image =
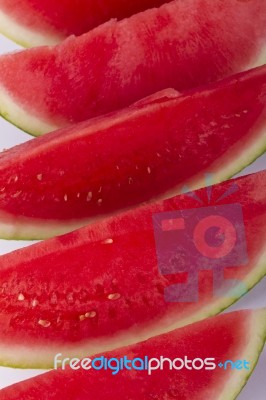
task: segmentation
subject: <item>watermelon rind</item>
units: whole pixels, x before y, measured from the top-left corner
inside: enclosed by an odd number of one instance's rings
[[[263,350],[266,340],[266,308],[254,311],[252,318],[251,329],[250,336],[251,338],[247,347],[243,355],[240,359],[245,359],[250,361],[251,367],[249,371],[247,370],[246,374],[239,374],[238,370],[233,371],[230,379],[225,386],[223,391],[217,399],[218,400],[235,400],[244,388],[256,367],[260,356]]]
[[[42,121],[38,118],[32,115],[31,116],[21,107],[9,96],[4,88],[0,85],[0,115],[6,120],[14,125],[21,130],[27,133],[32,129],[34,133],[32,135],[37,137],[42,135],[45,132],[50,132],[56,130],[58,127],[54,124],[48,122]]]
[[[61,42],[66,37],[62,36],[55,32],[53,35],[51,32],[51,27],[47,26],[47,30],[45,34],[39,32],[35,30],[34,31],[25,26],[18,23],[12,18],[11,18],[2,11],[0,9],[0,33],[18,44],[23,47],[30,47],[46,45],[55,45]]]

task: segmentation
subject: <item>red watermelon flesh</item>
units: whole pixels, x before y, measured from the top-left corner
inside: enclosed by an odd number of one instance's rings
[[[60,350],[70,355],[94,354],[137,342],[218,313],[231,304],[252,287],[266,274],[265,228],[266,224],[266,171],[232,180],[213,186],[210,197],[210,189],[202,189],[191,195],[183,195],[120,215],[60,237],[54,238],[5,255],[0,258],[0,363],[4,365],[28,367],[51,367],[54,355]],[[202,212],[212,215],[225,215],[237,229],[237,241],[228,260],[219,255],[216,263],[207,268],[208,256],[202,257],[202,252],[195,252],[195,247],[191,241],[192,234],[191,227],[202,219]],[[170,223],[178,217],[168,216],[169,212],[179,212],[182,216],[193,213],[192,226],[186,221],[186,229],[168,231],[167,226],[158,241],[156,226],[161,226],[157,218],[161,216]],[[177,252],[160,245],[172,238],[179,246]],[[164,297],[174,288],[174,298]],[[219,276],[220,260],[223,264],[223,273]],[[192,297],[188,299],[183,297],[187,290]],[[176,293],[176,287],[168,288],[179,283],[181,287]],[[180,265],[174,261],[181,257],[183,261]],[[193,287],[198,278],[199,284]]]
[[[190,91],[181,96],[170,89],[149,97],[122,111],[57,131],[8,150],[0,155],[0,211],[1,215],[0,234],[5,238],[41,239],[70,231],[102,217],[153,199],[164,198],[179,193],[185,183],[194,188],[202,187],[204,183],[204,173],[213,173],[215,184],[235,174],[265,151],[266,144],[266,64],[265,66],[243,73],[198,90]]]
[[[136,0],[132,1],[124,0],[62,0],[58,1],[50,0],[0,0],[0,31],[23,45],[29,46],[33,46],[58,43],[71,34],[80,35],[113,18],[121,19],[151,7],[158,7],[167,1],[163,0]]]
[[[200,85],[264,64],[266,60],[266,0],[241,1],[237,0],[191,0],[181,1],[177,0],[157,8],[148,10],[118,22],[113,20],[79,37],[71,37],[58,46],[36,48],[6,55],[0,57],[0,111],[3,116],[21,128],[35,135],[39,135],[51,130],[85,120],[95,116],[119,109],[155,92],[170,87],[183,90]]]
[[[73,370],[68,367],[64,370],[56,370],[17,384],[7,388],[1,391],[1,400],[27,400],[39,398],[43,400],[59,400],[63,399],[74,400],[114,399],[121,400],[155,400],[159,399],[176,400],[231,400],[235,399],[245,384],[255,366],[266,339],[266,309],[253,311],[246,310],[220,315],[185,327],[132,346],[122,348],[103,355],[109,360],[114,357],[119,360],[126,356],[130,360],[139,359],[135,364],[139,369],[145,364],[141,361],[146,357],[158,359],[162,357],[170,359],[163,362],[163,369],[152,370],[149,375],[148,370],[121,369],[117,374],[113,375],[113,370]],[[179,368],[183,365],[186,358],[191,362],[187,366],[191,369],[170,369],[170,362],[179,358],[174,365]],[[225,364],[226,360],[238,361],[239,369],[232,369],[231,364]],[[244,360],[249,363],[246,370],[243,366]],[[208,363],[212,363],[211,370],[206,369]],[[201,370],[202,362],[200,358],[207,364]],[[158,366],[157,362],[153,359],[152,366]],[[115,366],[117,362],[113,360],[111,365]],[[220,363],[227,366],[219,368]],[[99,354],[91,359],[103,356]]]

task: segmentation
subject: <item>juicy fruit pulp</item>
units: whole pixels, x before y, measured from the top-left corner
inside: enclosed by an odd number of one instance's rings
[[[228,306],[258,282],[266,273],[265,227],[266,223],[266,171],[213,186],[211,198],[209,190],[201,189],[193,197],[183,195],[132,211],[79,230],[64,236],[58,237],[0,257],[0,347],[1,363],[5,365],[28,367],[51,367],[54,355],[60,351],[72,356],[94,354],[139,341],[218,313]],[[194,267],[193,254],[197,254],[199,287],[193,287],[198,299],[183,300],[182,290],[187,290],[189,277],[193,275],[193,270],[176,269],[169,259],[167,265],[175,268],[163,276],[158,267],[160,257],[168,254],[167,247],[157,255],[158,247],[155,242],[155,228],[153,220],[155,214],[178,211],[185,215],[193,210],[196,222],[202,214],[202,206],[211,215],[218,215],[224,207],[233,210],[230,220],[238,230],[236,246],[232,247],[237,257],[232,264],[231,257],[223,269],[222,278],[214,288],[213,276],[217,277],[219,264],[206,271],[206,257],[181,245],[183,238],[186,243],[191,242],[190,228],[179,231],[165,232],[161,240],[168,239],[173,235],[181,247],[181,252],[190,265]],[[174,302],[165,297],[170,286],[175,288]],[[242,208],[243,216],[235,220],[235,203]],[[242,258],[246,246],[247,258]],[[181,286],[181,292],[171,285]]]
[[[164,357],[172,361],[179,358],[175,364],[178,369],[185,358],[189,360],[195,360],[196,370],[189,364],[189,369],[183,368],[178,370],[170,368],[168,360],[164,360],[163,369],[152,370],[149,376],[147,370],[121,370],[113,376],[110,370],[72,370],[68,367],[66,371],[59,370],[50,372],[33,379],[19,383],[1,391],[1,400],[25,400],[39,398],[43,400],[50,399],[59,400],[63,398],[74,400],[86,400],[93,399],[106,400],[107,398],[120,400],[131,399],[148,400],[146,399],[191,400],[209,399],[214,400],[234,400],[245,384],[256,363],[265,342],[266,334],[266,309],[254,311],[239,311],[208,319],[186,327],[132,346],[119,349],[105,355],[108,359],[113,358],[119,359],[126,356],[132,360],[136,358],[143,359],[148,355],[149,359]],[[240,361],[245,360],[249,362],[249,369],[235,370],[230,366],[223,368],[218,367],[219,363],[223,363],[227,360]],[[213,358],[217,367],[211,370],[200,369],[201,363],[199,359],[205,360],[209,358]],[[135,363],[140,368],[140,360]],[[152,366],[158,365],[154,360]]]
[[[37,135],[127,106],[141,98],[168,87],[183,90],[210,82],[250,68],[264,64],[266,59],[266,0],[241,1],[237,0],[191,0],[181,1],[177,0],[157,8],[137,14],[128,19],[117,22],[113,20],[77,38],[71,37],[58,46],[36,48],[2,56],[0,60],[0,112],[7,119],[32,134]]]
[[[0,236],[7,238],[42,238],[70,231],[98,218],[141,203],[179,193],[183,185],[190,182],[192,188],[204,186],[203,177],[205,172],[214,173],[214,182],[219,182],[236,173],[260,155],[266,149],[266,64],[265,66],[231,77],[202,89],[193,91],[180,95],[169,89],[142,101],[120,112],[85,122],[78,125],[55,132],[16,147],[0,155],[0,211],[1,215]]]
[[[54,44],[72,34],[80,35],[113,18],[121,19],[151,7],[158,7],[167,1],[161,0],[136,0],[132,1],[124,0],[62,0],[58,1],[50,0],[0,0],[0,31],[15,40],[27,46],[32,46],[50,44]]]

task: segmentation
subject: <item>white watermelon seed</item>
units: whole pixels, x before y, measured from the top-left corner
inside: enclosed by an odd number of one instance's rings
[[[19,197],[19,196],[22,192],[23,191],[19,191],[15,193],[10,197],[15,198]]]
[[[86,199],[88,202],[92,200],[93,195],[92,192],[89,192]]]
[[[36,307],[39,303],[37,299],[34,299],[31,304],[32,304],[32,307]]]
[[[47,320],[39,320],[38,323],[40,325],[43,327],[47,328],[48,327],[51,325],[51,322]]]
[[[16,175],[12,176],[11,176],[8,181],[8,183],[15,182],[19,181],[18,180],[18,176]]]
[[[104,244],[113,244],[114,243],[113,239],[109,238],[111,239],[107,239],[102,242]]]
[[[92,318],[96,317],[97,313],[95,311],[91,311],[85,314],[86,319],[87,318]]]
[[[112,293],[114,294],[109,294],[108,297],[109,300],[116,300],[120,298],[122,296],[118,293]]]

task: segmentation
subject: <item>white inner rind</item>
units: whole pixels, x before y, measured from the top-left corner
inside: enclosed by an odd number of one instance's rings
[[[7,120],[14,124],[18,123],[18,127],[26,132],[32,133],[35,136],[39,136],[45,133],[53,131],[59,128],[56,124],[49,123],[42,121],[38,118],[32,115],[30,115],[21,107],[14,101],[12,99],[2,85],[0,85],[0,115],[4,117]],[[20,121],[24,121],[21,124]]]
[[[24,47],[29,47],[47,45],[54,45],[59,43],[66,38],[62,35],[58,35],[50,33],[51,27],[47,26],[46,32],[39,32],[17,23],[15,19],[11,18],[2,11],[0,9],[0,32],[4,35],[20,45]]]
[[[144,327],[134,327],[126,331],[115,335],[96,339],[90,338],[76,344],[47,342],[45,347],[44,343],[38,344],[23,345],[19,343],[13,343],[9,345],[6,343],[0,343],[0,365],[5,366],[19,368],[31,368],[46,369],[53,368],[55,354],[62,353],[64,357],[74,358],[75,357],[81,358],[113,350],[122,347],[134,344],[190,324],[204,319],[217,314],[231,305],[238,300],[238,298],[220,297],[202,307],[197,311],[177,321],[173,314],[164,316],[164,318]],[[255,286],[266,274],[266,246],[260,253],[260,255],[253,270],[242,280],[241,285],[245,284],[248,290]],[[221,400],[228,400],[224,396]],[[263,322],[266,324],[266,317]]]
[[[65,221],[47,220],[36,219],[20,217],[16,217],[7,213],[0,211],[0,238],[7,240],[44,240],[56,236],[71,232],[77,229],[96,222],[101,219],[100,217],[87,219]]]

